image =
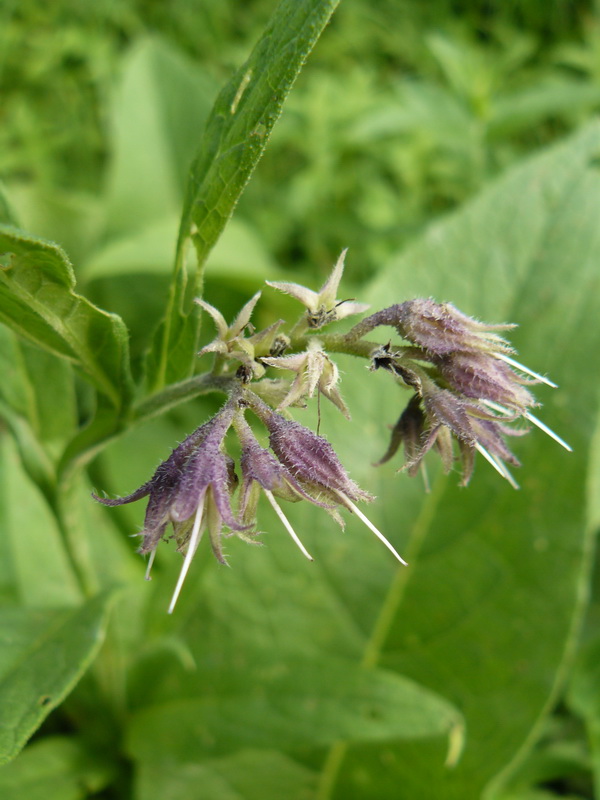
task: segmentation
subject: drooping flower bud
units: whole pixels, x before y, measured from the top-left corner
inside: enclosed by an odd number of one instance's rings
[[[374,466],[378,466],[388,461],[394,456],[401,444],[404,448],[405,458],[405,469],[411,477],[415,475],[419,468],[423,457],[422,449],[425,430],[426,418],[421,406],[421,399],[418,395],[414,395],[392,429],[391,439],[387,451],[383,456]]]
[[[569,446],[528,410],[537,404],[527,386],[537,383],[555,384],[516,361],[508,354],[514,352],[508,342],[494,331],[515,327],[508,324],[490,325],[471,318],[448,303],[438,303],[430,299],[416,299],[382,309],[357,324],[348,335],[352,339],[359,339],[379,326],[392,326],[410,345],[405,346],[380,345],[371,352],[372,369],[383,368],[392,373],[398,381],[416,392],[425,421],[419,450],[407,467],[411,475],[434,443],[448,472],[454,461],[453,438],[457,444],[463,468],[462,485],[466,484],[472,472],[475,451],[479,452],[517,489],[517,485],[504,462],[517,466],[518,462],[504,441],[504,436],[519,436],[525,431],[507,426],[520,417],[540,428],[568,450]],[[383,460],[387,459],[407,435],[401,428],[407,421],[402,416],[394,429],[390,446]]]
[[[464,396],[478,400],[486,400],[501,404],[520,413],[537,404],[533,396],[524,386],[532,381],[521,378],[503,361],[483,353],[456,352],[433,359],[433,362],[438,369],[441,376],[453,390]]]
[[[151,555],[147,577],[158,545],[170,522],[173,527],[173,534],[180,548],[186,550],[186,556],[170,609],[172,610],[203,530],[208,527],[213,552],[219,561],[225,563],[220,543],[222,523],[236,531],[243,531],[248,528],[235,518],[230,506],[230,495],[233,488],[232,461],[222,450],[222,444],[238,407],[238,398],[231,398],[219,412],[185,439],[157,469],[153,477],[135,492],[122,498],[103,498],[93,495],[102,504],[109,506],[128,504],[149,495],[140,550]]]
[[[268,408],[258,397],[250,400],[251,408],[261,419],[269,431],[269,439],[271,447],[279,460],[302,486],[306,485],[312,491],[320,491],[323,495],[340,503],[340,495],[356,501],[372,499],[370,495],[359,488],[357,484],[350,479],[329,442],[325,439],[299,423],[288,419]]]
[[[234,423],[241,445],[241,459],[242,485],[240,496],[239,513],[244,522],[253,523],[256,519],[256,509],[261,489],[295,542],[307,558],[312,559],[292,527],[289,521],[276,501],[275,497],[293,502],[306,500],[329,511],[333,506],[321,502],[306,491],[291,474],[287,468],[276,459],[274,455],[260,445],[246,421],[240,413]]]
[[[513,351],[510,345],[494,331],[514,328],[512,324],[488,325],[464,314],[449,303],[438,303],[432,300],[420,298],[394,305],[377,312],[364,320],[357,327],[360,336],[380,325],[393,326],[403,338],[419,346],[430,354],[441,355],[458,351],[509,353]]]

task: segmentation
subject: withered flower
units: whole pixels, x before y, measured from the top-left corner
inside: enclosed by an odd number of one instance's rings
[[[318,292],[313,291],[296,283],[267,281],[267,285],[277,289],[295,298],[306,307],[306,324],[311,329],[316,330],[331,322],[343,319],[353,314],[362,313],[368,309],[369,305],[351,300],[341,300],[336,299],[344,268],[344,264],[347,248],[341,254],[329,277]]]
[[[378,466],[390,460],[396,453],[401,444],[404,448],[405,460],[405,469],[411,477],[415,475],[421,465],[424,454],[423,449],[423,441],[426,424],[426,417],[421,407],[421,399],[419,395],[414,395],[393,427],[389,445],[387,451],[374,466]]]
[[[310,339],[306,351],[287,356],[262,358],[262,363],[274,368],[292,371],[297,373],[288,392],[279,405],[280,409],[299,404],[303,404],[304,398],[311,398],[317,390],[330,401],[349,419],[350,415],[338,389],[339,379],[339,372],[337,366],[328,356],[317,339]]]

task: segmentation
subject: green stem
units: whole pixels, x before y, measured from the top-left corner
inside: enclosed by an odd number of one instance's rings
[[[76,495],[77,489],[75,476],[73,473],[68,480],[59,483],[56,494],[55,502],[51,505],[63,543],[66,556],[81,593],[85,599],[95,595],[100,588],[88,544],[87,537],[81,534],[81,520],[79,519],[78,502]]]
[[[144,422],[158,415],[163,413],[181,403],[191,399],[214,391],[218,392],[227,393],[235,386],[235,378],[228,376],[216,375],[212,373],[207,373],[171,385],[159,392],[146,398],[133,408],[132,423],[137,424]]]
[[[319,334],[319,338],[325,350],[332,353],[340,353],[359,357],[369,359],[373,351],[381,347],[381,343],[369,341],[349,339],[347,335],[333,334]]]
[[[424,504],[414,526],[406,552],[409,568],[402,567],[397,570],[380,610],[369,639],[364,650],[360,665],[366,669],[373,669],[379,661],[386,641],[399,609],[404,599],[409,582],[414,572],[414,568],[422,549],[447,483],[441,474],[435,482],[428,502]],[[331,800],[335,786],[349,748],[348,742],[337,742],[331,747],[325,760],[316,794],[316,800]]]

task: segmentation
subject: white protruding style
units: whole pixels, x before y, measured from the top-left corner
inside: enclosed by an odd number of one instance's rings
[[[185,557],[172,598],[167,612],[171,615],[174,609],[186,576],[200,541],[203,530],[201,526],[204,507],[204,501],[205,495],[203,494],[199,501]]]
[[[523,372],[553,388],[558,388],[558,385],[549,379],[537,373],[503,353],[495,352],[494,355],[507,363],[511,366]]]
[[[544,423],[528,411],[526,411],[522,415],[544,432],[569,452],[573,452],[571,446],[566,442]]]
[[[156,549],[151,551],[149,557],[147,567],[145,575],[145,580],[149,581],[151,578],[150,574],[151,570],[155,557],[156,553]]]
[[[478,442],[476,442],[475,446],[478,451],[498,472],[502,476],[510,483],[513,488],[518,490],[520,487],[512,475],[503,463],[503,462],[496,458],[490,453]]]
[[[528,411],[522,411],[521,415],[545,433],[569,452],[573,452],[573,451],[570,445],[544,423]],[[493,410],[512,416],[513,412],[499,404],[488,400],[484,400],[483,403]]]
[[[293,529],[289,521],[275,499],[271,491],[264,489],[264,493],[272,506],[275,512],[298,547],[308,560],[313,561],[313,558],[306,549]]]
[[[343,493],[338,490],[334,490],[338,496],[342,499],[344,504],[357,515],[360,520],[375,534],[397,559],[403,565],[408,566],[408,564],[399,554],[390,542],[349,498]]]

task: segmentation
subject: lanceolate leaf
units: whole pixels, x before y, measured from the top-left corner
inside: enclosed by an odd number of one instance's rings
[[[596,211],[600,203],[599,128],[595,123],[572,139],[511,171],[469,206],[438,225],[380,276],[369,298],[376,307],[398,301],[431,294],[489,322],[517,322],[520,328],[511,334],[520,361],[552,376],[561,388],[533,387],[544,407],[536,414],[566,437],[575,450],[570,455],[536,429],[513,445],[524,466],[517,473],[522,490],[515,492],[481,459],[468,489],[457,489],[458,476],[441,477],[428,497],[405,475],[393,475],[393,463],[379,469],[379,487],[368,486],[380,497],[381,525],[407,558],[411,567],[391,578],[387,572],[375,590],[368,583],[369,557],[347,596],[348,608],[373,633],[366,651],[375,662],[420,681],[455,703],[465,713],[467,736],[463,757],[453,769],[445,768],[441,742],[398,744],[384,767],[376,752],[352,747],[326,761],[323,798],[395,797],[398,780],[410,799],[478,800],[529,740],[554,698],[572,651],[589,573],[590,530],[586,517],[586,473],[598,406],[598,376],[590,372],[590,359],[600,346],[600,294],[597,277],[600,258],[600,234]],[[394,423],[410,395],[382,380],[377,394],[364,388],[346,397],[355,419],[366,420],[362,439],[370,448],[365,460],[373,460],[385,450],[387,434],[383,423]],[[337,587],[343,579],[334,572]]]
[[[201,292],[203,267],[207,257],[220,235],[266,146],[269,136],[298,73],[340,0],[281,0],[270,22],[246,63],[240,68],[220,93],[209,118],[189,178],[178,240],[172,287],[165,319],[157,335],[149,362],[149,385],[155,389],[188,376],[192,368],[197,332],[197,317],[190,313],[192,298]],[[199,265],[195,280],[186,288],[185,249],[191,237],[196,250]]]
[[[121,319],[98,308],[75,292],[75,279],[72,267],[66,255],[58,245],[8,226],[0,225],[0,319],[13,330],[43,348],[70,361],[84,373],[100,392],[106,396],[114,407],[121,408],[130,399],[132,384],[129,370],[128,335]]]

